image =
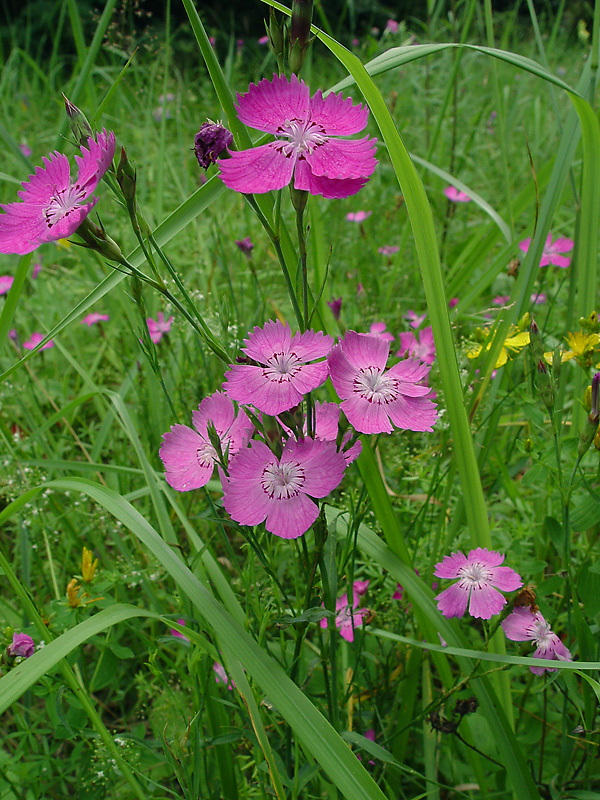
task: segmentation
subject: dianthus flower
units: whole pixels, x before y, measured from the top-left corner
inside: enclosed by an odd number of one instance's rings
[[[364,608],[359,609],[360,597],[366,593],[369,581],[354,581],[352,593],[352,605],[348,600],[347,591],[336,599],[336,612],[335,623],[341,636],[348,642],[353,642],[355,628],[364,626],[364,617],[369,615],[369,610]],[[320,625],[323,629],[328,627],[328,620],[325,618],[320,621]]]
[[[337,452],[335,444],[324,440],[307,438],[301,441],[288,440],[280,459],[262,441],[251,441],[250,447],[240,450],[229,465],[229,478],[224,481],[224,507],[233,519],[242,525],[257,525],[266,520],[266,529],[277,536],[288,539],[297,538],[306,532],[318,517],[320,507],[309,498],[323,498],[339,485],[345,471],[346,463],[343,455]]]
[[[410,309],[404,314],[404,317],[409,323],[412,328],[418,328],[425,319],[427,315],[427,313],[420,314]]]
[[[369,334],[367,335],[375,336],[385,341],[390,342],[394,340],[394,336],[386,330],[386,322],[373,322],[370,327]]]
[[[333,341],[328,335],[310,330],[292,335],[289,326],[279,321],[267,321],[263,328],[257,326],[244,342],[243,352],[259,365],[243,364],[234,364],[225,375],[224,390],[230,398],[239,402],[252,405],[266,414],[277,415],[298,405],[306,394],[324,383],[328,375],[327,361],[314,361],[327,355],[331,349]]]
[[[552,264],[561,268],[566,268],[570,265],[571,259],[559,254],[571,251],[575,245],[572,239],[559,237],[553,242],[551,233],[549,233],[544,246],[542,255],[539,266],[542,267]],[[523,252],[527,253],[532,241],[530,236],[519,243],[519,247]]]
[[[51,153],[48,158],[43,158],[44,166],[36,169],[22,185],[23,189],[17,193],[22,201],[0,206],[5,213],[0,216],[0,253],[13,253],[21,255],[30,253],[43,243],[69,237],[74,233],[88,215],[99,198],[95,197],[84,203],[96,188],[113,159],[115,147],[114,133],[103,130],[96,139],[89,137],[86,146],[81,146],[82,156],[74,156],[80,171],[75,181],[71,182],[69,161],[66,156],[58,152]]]
[[[223,666],[218,662],[214,662],[213,667],[215,674],[215,683],[223,683],[230,692],[235,688],[235,683],[230,679],[225,670]]]
[[[37,332],[33,332],[28,340],[23,343],[23,349],[33,350],[42,342],[44,338],[44,334]],[[54,347],[54,342],[51,338],[49,341],[40,348],[41,350],[48,349]]]
[[[315,416],[315,437],[329,441],[336,442],[339,428],[340,407],[335,403],[317,401],[314,406]],[[362,445],[359,439],[350,448],[344,449],[352,437],[352,430],[347,430],[343,437],[341,444],[341,451],[348,466],[362,453]]]
[[[169,632],[171,636],[182,639],[188,642],[190,641],[188,637],[184,634],[175,628],[171,628]],[[177,619],[178,624],[183,626],[187,623],[184,618]]]
[[[392,433],[392,424],[399,428],[417,431],[431,431],[437,415],[435,404],[425,397],[431,390],[421,382],[426,379],[430,368],[411,359],[403,360],[385,372],[389,351],[389,343],[373,336],[348,331],[345,336],[332,350],[328,357],[331,378],[337,393],[342,400],[341,407],[352,426],[358,431],[364,433]]]
[[[327,198],[343,198],[357,193],[368,180],[377,165],[374,153],[376,140],[366,137],[356,140],[338,139],[333,137],[353,134],[365,129],[369,109],[360,105],[355,106],[350,98],[344,100],[342,94],[330,94],[324,99],[320,90],[311,98],[308,86],[293,74],[290,82],[285,76],[274,75],[272,82],[264,79],[257,85],[251,83],[247,94],[237,96],[237,110],[240,120],[248,126],[275,135],[277,140],[245,151],[229,151],[231,158],[219,162],[222,180],[230,188],[243,193],[262,193],[282,188],[292,181],[295,189],[322,195]]]
[[[398,252],[399,252],[399,246],[389,245],[378,248],[379,253],[386,256],[390,256]]]
[[[339,320],[341,314],[342,298],[341,296],[337,298],[332,298],[332,300],[327,302],[327,304],[331,310],[332,314],[336,320]]]
[[[28,658],[34,654],[35,650],[35,644],[33,639],[29,635],[22,633],[14,633],[12,642],[8,647],[8,654],[13,657],[19,657]]]
[[[251,254],[254,247],[254,245],[249,235],[242,240],[235,240],[235,243],[242,253],[249,259],[251,258]]]
[[[444,193],[448,199],[452,202],[459,203],[466,203],[471,201],[471,197],[463,191],[457,189],[453,186],[449,186],[444,189]]]
[[[7,293],[11,288],[14,281],[14,277],[7,275],[2,275],[0,278],[0,295]]]
[[[230,458],[241,448],[245,447],[252,433],[253,425],[241,408],[236,415],[232,401],[221,392],[216,392],[202,400],[198,409],[192,412],[192,419],[195,430],[185,425],[176,424],[163,434],[163,441],[159,453],[165,467],[167,484],[178,491],[188,491],[202,487],[210,480],[218,454],[210,440],[208,429],[209,425],[214,426],[215,431],[220,440],[222,453]]]
[[[156,321],[152,318],[147,318],[147,323],[151,340],[155,343],[159,343],[164,334],[169,332],[173,322],[174,317],[170,316],[166,321],[163,312],[158,312]]]
[[[84,317],[81,321],[81,324],[86,324],[90,327],[95,324],[104,321],[109,321],[109,315],[96,312],[93,312]]]
[[[437,605],[442,614],[448,618],[464,616],[468,604],[470,615],[476,618],[489,619],[495,614],[499,614],[507,601],[497,589],[504,591],[514,591],[522,586],[521,577],[511,568],[501,565],[505,558],[503,554],[479,547],[470,551],[467,557],[461,552],[452,553],[436,565],[434,573],[439,578],[458,578],[457,582],[436,596]]]
[[[350,212],[346,214],[346,219],[351,222],[360,223],[364,222],[367,218],[371,216],[373,212],[371,211],[360,210],[355,212]]]
[[[428,364],[433,364],[436,350],[431,325],[417,333],[409,332],[404,332],[399,334],[401,344],[401,348],[397,353],[398,358],[408,355]]]
[[[550,626],[539,611],[533,612],[529,607],[516,607],[501,624],[503,630],[508,639],[515,641],[534,641],[537,647],[532,657],[553,660],[572,661],[572,655],[556,634],[552,632]],[[530,667],[532,674],[541,675],[546,670],[554,672],[555,670],[550,667]]]

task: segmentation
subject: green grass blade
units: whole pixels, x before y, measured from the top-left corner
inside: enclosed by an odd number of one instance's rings
[[[20,259],[18,265],[14,280],[12,285],[6,296],[0,317],[0,352],[1,354],[8,337],[16,310],[27,275],[29,266],[31,259],[31,254],[27,254]]]

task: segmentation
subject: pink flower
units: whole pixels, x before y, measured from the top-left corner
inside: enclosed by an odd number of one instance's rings
[[[448,304],[450,309],[455,308],[459,301],[459,299],[455,297],[456,298],[451,298],[451,299]]]
[[[292,408],[302,401],[304,394],[317,388],[327,379],[328,369],[326,360],[310,363],[327,355],[333,343],[331,337],[311,330],[292,335],[289,326],[279,321],[267,321],[263,328],[257,326],[244,342],[243,352],[259,365],[245,364],[234,364],[225,375],[224,390],[231,399],[246,404],[250,404],[267,414],[276,415]]]
[[[195,430],[185,425],[176,424],[163,434],[163,441],[159,453],[165,467],[167,483],[177,491],[188,491],[202,487],[210,480],[217,457],[217,453],[210,439],[208,428],[214,426],[215,431],[220,440],[222,453],[230,458],[248,443],[254,427],[241,408],[236,416],[233,402],[221,392],[216,392],[202,400],[198,409],[192,412],[192,419]]]
[[[352,605],[349,604],[347,593],[342,594],[336,601],[336,614],[335,623],[342,637],[349,642],[353,642],[355,628],[364,626],[364,617],[370,614],[367,608],[358,609],[361,595],[365,593],[369,583],[368,580],[363,582],[359,581],[353,584],[352,601]],[[320,621],[320,625],[323,629],[328,627],[328,620],[325,618]],[[361,591],[358,591],[357,586],[361,587]]]
[[[507,304],[510,300],[510,296],[508,295],[501,295],[493,298],[492,303],[494,305],[502,306]]]
[[[147,323],[150,335],[150,339],[155,343],[159,343],[164,334],[169,332],[173,322],[174,317],[170,316],[168,320],[165,320],[163,312],[158,312],[156,321],[152,318],[147,318]]]
[[[329,198],[342,198],[355,194],[364,186],[373,172],[377,163],[374,154],[376,140],[366,137],[356,140],[333,138],[357,133],[366,127],[369,108],[353,104],[351,99],[344,100],[342,94],[330,94],[324,99],[320,90],[311,98],[308,86],[293,74],[290,82],[285,76],[274,75],[272,81],[263,80],[257,85],[251,83],[247,94],[237,96],[237,109],[240,120],[248,126],[275,135],[277,140],[252,149],[241,151],[230,151],[231,158],[220,162],[221,178],[229,188],[245,193],[262,193],[281,188],[293,181],[294,188]]]
[[[87,147],[81,146],[82,156],[75,157],[79,170],[76,181],[71,183],[69,162],[66,156],[58,152],[51,153],[48,158],[43,158],[44,166],[36,168],[35,173],[22,183],[23,189],[17,192],[22,201],[0,206],[5,213],[0,216],[0,252],[22,255],[31,252],[43,243],[71,236],[91,211],[98,198],[94,197],[85,203],[95,189],[112,161],[115,148],[115,133],[103,131],[97,135],[97,142],[93,137],[88,138]]]
[[[408,310],[404,315],[404,317],[409,323],[412,328],[418,328],[425,319],[427,315],[426,312],[420,315],[412,310]]]
[[[558,237],[553,243],[551,233],[549,233],[544,246],[542,255],[539,266],[542,267],[552,264],[561,268],[566,268],[570,265],[571,259],[559,254],[571,251],[574,246],[574,242],[567,238]],[[519,243],[519,247],[523,252],[527,253],[531,242],[531,236]]]
[[[522,586],[521,578],[513,569],[501,565],[505,558],[503,554],[479,547],[470,551],[467,558],[462,552],[452,553],[437,564],[434,573],[439,578],[459,578],[458,582],[446,589],[436,596],[437,605],[442,614],[447,618],[464,616],[468,603],[470,615],[476,618],[489,619],[495,614],[499,614],[506,603],[506,599],[497,589],[504,591],[514,591]]]
[[[539,611],[534,613],[527,607],[516,607],[501,624],[507,638],[513,641],[534,641],[537,647],[533,655],[536,658],[542,658],[551,660],[572,661],[572,655],[556,634],[552,632],[550,626]],[[546,669],[552,673],[557,670],[547,667],[530,667],[532,674],[541,675]]]
[[[191,640],[181,632],[176,629],[172,628],[169,632],[173,637],[180,638],[188,642]],[[185,619],[181,618],[177,620],[177,624],[184,626],[185,624]]]
[[[29,635],[22,633],[13,633],[13,638],[12,642],[8,647],[8,654],[13,657],[17,657],[28,658],[34,654],[35,650],[35,644],[33,639]]]
[[[385,30],[393,34],[399,33],[398,32],[399,26],[398,22],[392,19],[388,19],[386,23]]]
[[[361,223],[365,221],[374,212],[370,211],[360,210],[356,212],[350,212],[346,214],[346,219],[352,222]]]
[[[444,193],[449,200],[456,203],[466,203],[472,201],[468,194],[455,188],[454,186],[449,186],[444,189]]]
[[[251,257],[251,253],[254,247],[255,246],[248,235],[245,239],[241,240],[236,240],[235,243],[240,250],[245,255],[249,258]]]
[[[229,691],[235,690],[235,683],[230,679],[225,670],[223,666],[218,662],[214,662],[213,667],[215,674],[215,683],[222,683],[226,686]]]
[[[431,325],[418,332],[404,332],[399,334],[401,345],[401,349],[396,353],[399,358],[408,355],[428,364],[434,364],[436,350]]]
[[[392,433],[392,424],[399,428],[420,431],[431,431],[437,415],[435,405],[424,396],[431,390],[422,384],[429,372],[429,367],[409,359],[402,361],[385,372],[389,351],[389,343],[373,336],[359,334],[349,330],[345,336],[332,350],[328,357],[332,382],[342,402],[341,407],[352,426],[358,431],[364,433]]]
[[[32,155],[32,151],[30,147],[24,142],[19,145],[20,150],[25,157],[28,158]]]
[[[109,315],[105,314],[101,314],[97,312],[94,312],[89,314],[81,320],[81,324],[86,324],[90,327],[95,324],[100,322],[109,320]]]
[[[42,268],[42,260],[41,256],[39,256],[37,261],[34,265],[32,272],[32,279],[35,280],[38,276]]]
[[[369,729],[365,731],[364,736],[367,739],[375,743],[376,738],[374,729]],[[362,761],[362,757],[359,753],[355,753],[358,760]],[[368,762],[369,765],[375,765],[376,762],[371,759]]]
[[[0,278],[0,295],[7,293],[11,288],[14,281],[14,277],[7,275],[2,275]]]
[[[399,252],[399,246],[388,245],[378,248],[379,253],[386,256],[390,256],[398,252]]]
[[[345,471],[346,463],[342,454],[338,453],[334,442],[308,438],[301,441],[288,440],[280,459],[261,441],[252,441],[249,448],[242,449],[231,462],[229,468],[229,477],[224,484],[224,507],[233,519],[242,525],[257,525],[266,520],[266,529],[275,535],[288,539],[297,538],[307,531],[318,517],[320,507],[309,498],[323,498],[339,485]]]
[[[394,336],[390,332],[386,331],[386,322],[375,322],[370,325],[369,335],[374,336],[382,340],[390,342],[394,340]]]
[[[337,298],[332,298],[332,301],[327,301],[327,305],[328,305],[335,319],[339,320],[341,312],[342,300],[341,296]]]
[[[546,302],[547,301],[547,297],[545,293],[535,293],[531,295],[530,299],[532,303],[537,304],[542,304]]]
[[[321,439],[328,441],[336,442],[339,430],[340,407],[335,403],[322,402],[318,401],[314,405],[315,415],[315,437]],[[344,435],[341,442],[340,449],[346,461],[346,465],[350,465],[362,453],[362,445],[359,439],[351,447],[345,449],[353,434],[352,430],[348,430]]]
[[[34,350],[44,339],[44,334],[37,332],[31,333],[30,339],[23,343],[23,348],[30,350]],[[42,350],[51,348],[55,345],[51,338],[49,341],[40,348]]]
[[[265,36],[260,37],[258,40],[258,44],[262,46],[268,44],[269,40],[268,36],[265,35]]]

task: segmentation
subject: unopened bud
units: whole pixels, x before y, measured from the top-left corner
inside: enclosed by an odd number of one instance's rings
[[[524,443],[524,449],[526,453],[531,453],[533,450],[533,442],[531,438],[527,438]]]
[[[202,125],[195,137],[195,143],[194,150],[199,163],[202,168],[206,170],[213,164],[216,163],[217,159],[233,142],[233,136],[231,132],[221,124],[213,122],[209,120]]]
[[[302,213],[306,206],[308,198],[308,191],[296,189],[293,185],[290,185],[290,191],[292,203],[297,213]]]
[[[530,346],[535,360],[539,362],[544,359],[544,348],[542,338],[540,334],[539,329],[534,319],[532,319],[529,327],[530,339]]]
[[[123,263],[123,254],[116,242],[110,238],[104,229],[96,225],[88,217],[83,220],[81,225],[76,229],[76,233],[84,239],[88,248],[98,252],[109,260]]]
[[[303,64],[311,41],[310,32],[313,10],[313,0],[293,0],[292,5],[290,32],[290,51],[289,60],[290,68],[293,73],[298,73]]]
[[[592,443],[595,439],[598,431],[598,426],[600,419],[600,371],[593,376],[592,385],[588,388],[590,392],[590,409],[582,430],[578,447],[578,457],[581,458],[589,448]]]
[[[283,57],[284,51],[284,42],[283,29],[276,17],[274,9],[271,6],[269,17],[269,23],[265,25],[270,45],[276,58],[279,59]]]
[[[524,331],[530,326],[531,316],[529,312],[526,312],[523,316],[519,321],[516,328],[520,331]]]
[[[66,112],[70,129],[77,143],[81,145],[86,145],[89,137],[93,137],[93,131],[87,119],[83,113],[79,108],[69,101],[67,97],[63,94]]]
[[[121,147],[121,155],[116,174],[117,180],[122,191],[125,199],[128,204],[135,200],[136,180],[136,170],[129,161],[124,147]]]

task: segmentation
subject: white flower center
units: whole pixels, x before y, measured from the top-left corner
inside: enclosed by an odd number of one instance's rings
[[[210,443],[206,442],[196,450],[199,467],[212,467],[216,460],[217,456],[216,450],[214,448]]]
[[[369,402],[380,405],[389,403],[395,400],[398,396],[398,385],[395,379],[383,375],[381,370],[374,367],[362,368],[358,375],[354,380],[354,392],[358,394]]]
[[[263,490],[270,497],[279,500],[284,499],[288,499],[299,494],[302,490],[305,480],[305,475],[304,471],[299,463],[286,461],[288,462],[271,464],[264,469],[261,479],[261,483]]]
[[[536,619],[527,629],[527,633],[530,639],[535,640],[538,647],[547,650],[552,643],[553,643],[554,635],[549,624],[544,620]]]
[[[46,221],[49,228],[55,225],[68,215],[71,211],[79,207],[80,203],[84,198],[84,193],[79,186],[76,184],[55,192],[44,210]]]
[[[294,352],[283,352],[276,353],[267,360],[267,365],[263,370],[263,374],[266,379],[280,383],[289,381],[298,371],[301,365],[300,361]]]
[[[317,147],[328,141],[328,137],[325,132],[322,126],[308,119],[303,121],[298,119],[286,119],[285,123],[277,128],[277,135],[289,139],[289,142],[281,142],[280,147],[281,151],[287,156],[301,156],[306,152],[311,153]]]
[[[480,562],[473,562],[462,567],[458,570],[460,578],[459,585],[463,588],[473,588],[480,589],[486,586],[490,581],[492,576],[491,572],[485,565]]]

